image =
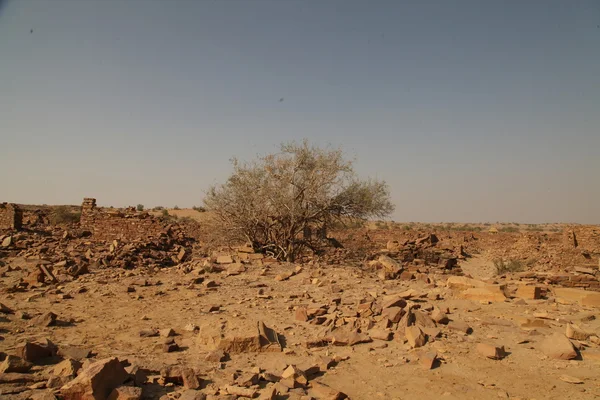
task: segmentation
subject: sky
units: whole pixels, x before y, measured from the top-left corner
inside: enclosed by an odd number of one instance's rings
[[[396,209],[392,218],[397,221],[448,222],[557,222],[600,223],[600,1],[509,0],[505,1],[221,0],[19,0],[0,1],[0,201],[33,204],[80,204],[84,197],[96,197],[99,205],[199,206],[209,185],[223,182],[231,172],[231,156],[246,160],[277,151],[278,143],[306,138],[318,145],[344,148],[360,176],[387,180]]]

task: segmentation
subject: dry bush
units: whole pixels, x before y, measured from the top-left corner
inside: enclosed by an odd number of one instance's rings
[[[204,200],[207,208],[212,211],[225,228],[232,233],[242,236],[258,251],[270,252],[277,258],[292,261],[304,250],[308,248],[315,250],[319,247],[319,242],[306,233],[309,229],[313,232],[329,227],[335,221],[345,222],[351,219],[379,218],[388,216],[394,208],[390,200],[387,183],[376,180],[359,180],[353,171],[352,162],[344,159],[342,151],[318,148],[305,141],[301,144],[293,143],[282,144],[279,153],[268,155],[246,164],[232,159],[234,171],[225,184],[211,187]]]
[[[81,212],[77,212],[73,211],[70,207],[66,206],[60,206],[55,208],[49,218],[51,224],[55,225],[62,224],[66,224],[80,222]]]
[[[506,273],[519,272],[523,271],[524,267],[522,262],[518,260],[512,259],[506,261],[503,259],[498,259],[493,261],[496,271],[497,275],[501,275]]]

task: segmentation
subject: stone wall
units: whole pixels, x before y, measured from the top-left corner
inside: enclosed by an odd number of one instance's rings
[[[119,240],[129,242],[140,241],[159,237],[161,233],[165,232],[168,228],[167,224],[145,212],[137,212],[133,207],[129,208],[124,211],[109,209],[101,209],[96,207],[96,200],[91,198],[85,198],[82,205],[80,224],[82,229],[89,230],[92,234],[91,239],[97,241],[106,241]]]
[[[12,229],[17,230],[21,229],[22,225],[22,219],[23,217],[22,212],[19,207],[15,204],[9,203],[0,203],[0,229]]]

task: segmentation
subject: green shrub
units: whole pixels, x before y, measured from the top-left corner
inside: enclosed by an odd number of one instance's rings
[[[136,207],[136,210],[139,211],[143,211],[144,209],[144,205],[140,204],[139,203]]]
[[[172,208],[175,210],[180,210],[180,209],[178,205],[176,205]]]
[[[163,217],[168,217],[169,215],[169,213],[167,209],[162,209],[162,213],[161,213]]]
[[[192,206],[193,210],[197,211],[202,213],[207,211],[205,207],[201,206]]]

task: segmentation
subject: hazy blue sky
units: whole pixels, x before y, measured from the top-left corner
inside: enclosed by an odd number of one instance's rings
[[[0,9],[0,200],[23,203],[80,204],[83,197],[96,197],[100,205],[192,206],[200,204],[207,186],[225,179],[230,171],[229,157],[247,158],[274,151],[279,142],[306,137],[319,144],[342,145],[356,161],[359,174],[388,180],[396,206],[395,221],[507,221],[530,222],[562,221],[600,223],[600,1],[502,1],[198,0],[194,1],[112,0],[8,0]]]

